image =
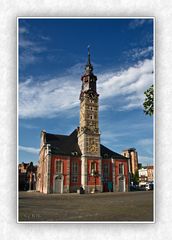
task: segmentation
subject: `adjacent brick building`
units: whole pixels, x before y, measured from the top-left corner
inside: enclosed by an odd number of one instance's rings
[[[133,175],[136,174],[137,170],[138,172],[138,156],[137,152],[135,148],[131,148],[123,150],[122,155],[128,158],[129,158],[129,170]]]
[[[18,184],[19,182],[19,191],[34,190],[36,190],[36,182],[37,170],[37,166],[34,166],[33,163],[34,162],[26,163],[23,162],[18,165],[18,170],[19,174],[18,175],[19,179]]]

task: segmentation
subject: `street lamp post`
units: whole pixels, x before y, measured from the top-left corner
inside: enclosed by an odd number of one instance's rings
[[[100,176],[99,175],[98,171],[94,170],[91,174],[94,178],[95,182],[95,193],[97,191],[96,186],[96,178]]]

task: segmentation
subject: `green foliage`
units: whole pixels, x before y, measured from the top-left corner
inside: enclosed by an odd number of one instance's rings
[[[146,96],[143,104],[144,108],[144,112],[147,116],[148,115],[152,116],[154,112],[154,86],[152,85],[144,92],[145,96]]]
[[[137,170],[134,175],[133,173],[133,181],[134,185],[138,185],[139,181],[139,175]]]

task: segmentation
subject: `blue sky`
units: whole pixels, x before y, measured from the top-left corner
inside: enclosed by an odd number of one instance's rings
[[[18,110],[19,116],[19,162],[37,162],[39,158],[40,134],[42,129],[49,133],[69,135],[79,124],[79,97],[81,86],[81,75],[83,74],[85,65],[87,61],[87,46],[91,45],[91,61],[94,67],[94,73],[98,79],[97,84],[100,102],[99,117],[99,126],[101,133],[101,143],[105,145],[114,151],[121,153],[124,148],[135,147],[138,153],[139,160],[143,165],[152,164],[153,160],[153,118],[145,115],[143,109],[144,92],[153,82],[154,57],[153,48],[153,19],[89,19],[33,19],[19,18],[18,30],[19,38],[18,44],[19,66],[19,82],[18,86],[19,96]]]

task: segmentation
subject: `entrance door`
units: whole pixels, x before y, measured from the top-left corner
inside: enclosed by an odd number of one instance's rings
[[[119,180],[119,192],[125,192],[125,178],[124,177],[120,177]]]
[[[55,183],[54,192],[57,193],[63,193],[63,181],[62,176],[56,176],[55,179]]]
[[[108,186],[107,182],[103,182],[103,192],[108,192]]]

